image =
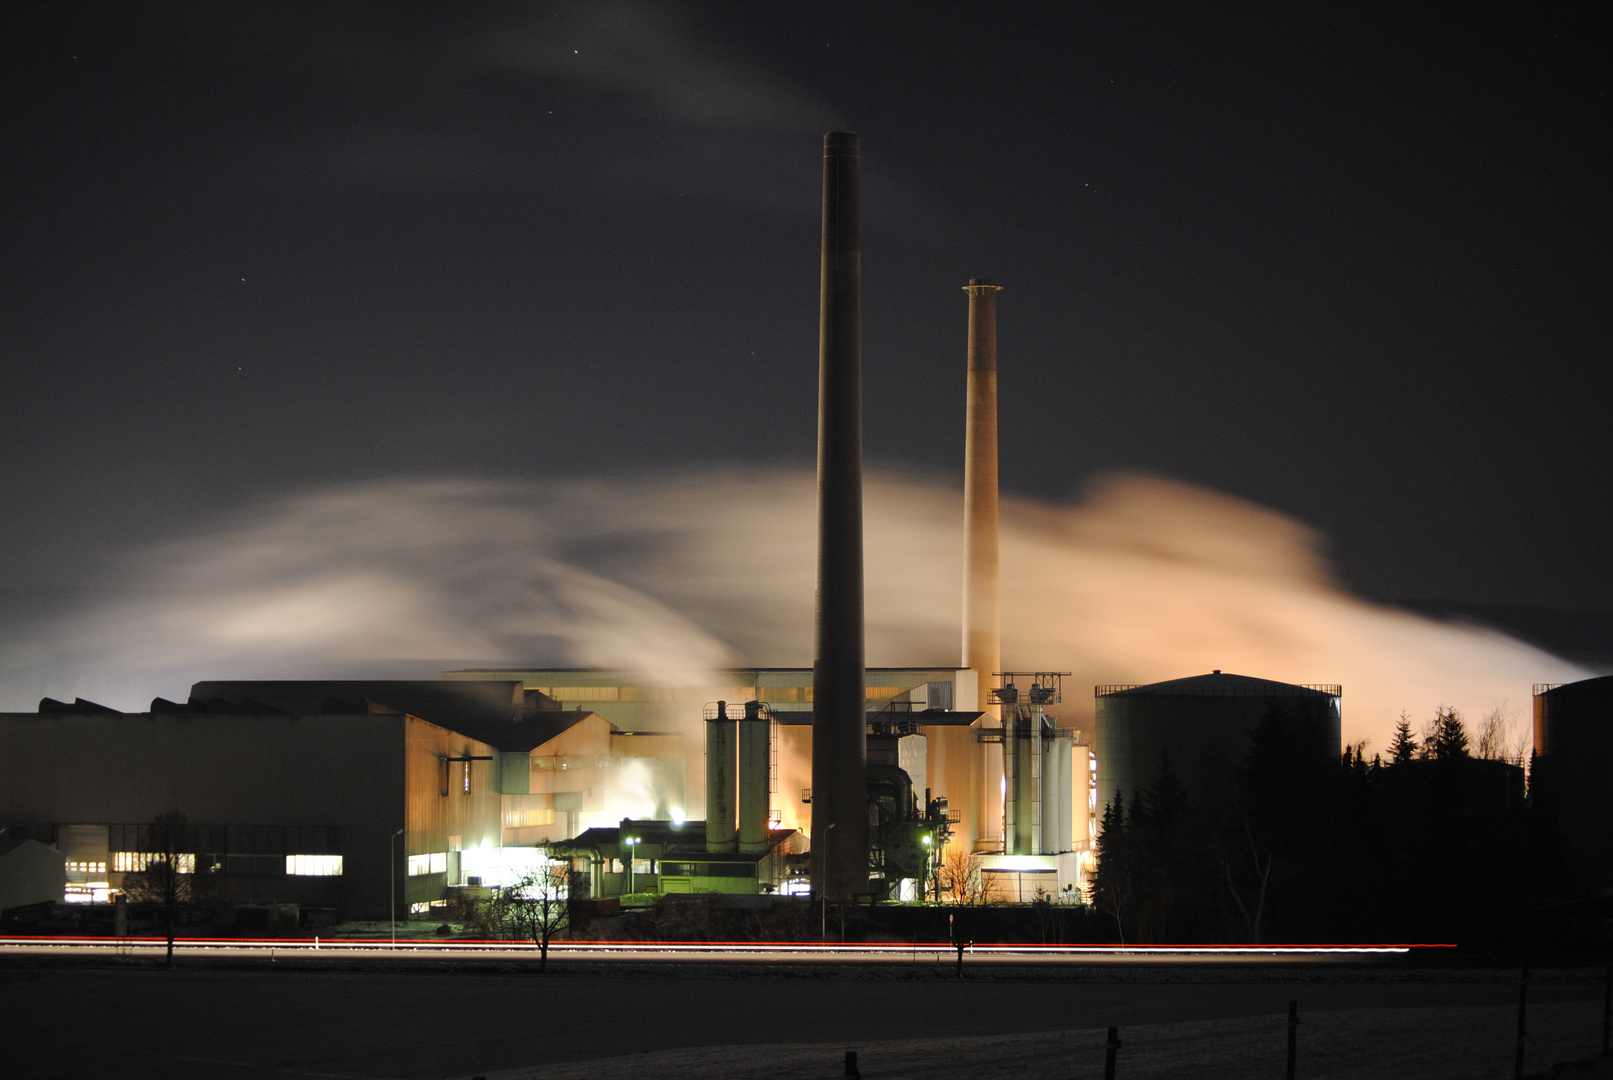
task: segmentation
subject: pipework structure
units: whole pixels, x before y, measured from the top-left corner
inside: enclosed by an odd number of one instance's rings
[[[818,546],[814,660],[811,834],[811,878],[814,895],[838,899],[867,893],[869,847],[866,778],[864,588],[862,518],[862,423],[860,329],[860,164],[858,136],[847,132],[830,132],[824,139],[822,231],[820,270],[820,364],[818,448]]]
[[[737,706],[721,700],[706,705],[704,716],[706,735],[706,852],[713,853],[765,854],[776,845],[770,831],[771,822],[773,714],[766,704],[754,699],[743,703],[741,715]]]
[[[1071,851],[1075,841],[1072,816],[1074,789],[1074,749],[1079,733],[1058,727],[1056,719],[1046,714],[1044,707],[1062,702],[1062,679],[1068,672],[997,672],[997,685],[990,690],[993,701],[1002,709],[1002,725],[998,732],[983,734],[982,740],[1001,742],[1003,770],[1003,855],[1045,855]]]

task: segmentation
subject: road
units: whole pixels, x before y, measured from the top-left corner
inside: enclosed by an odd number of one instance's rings
[[[697,1047],[800,1043],[859,1044],[890,1040],[1043,1033],[1116,1024],[1126,1028],[1280,1016],[1296,997],[1308,1016],[1331,1010],[1504,1007],[1516,999],[1517,975],[1512,971],[1434,970],[1344,956],[1271,958],[1221,957],[1211,964],[1156,956],[1144,964],[1118,957],[970,957],[961,982],[941,956],[831,958],[818,950],[691,956],[639,948],[606,957],[555,953],[548,974],[538,974],[530,950],[321,948],[239,951],[216,943],[182,951],[176,969],[157,968],[150,953],[126,958],[70,946],[0,946],[0,1013],[13,1034],[6,1053],[18,1076],[103,1077],[110,1068],[125,1075],[242,1080],[271,1077],[437,1078]],[[1532,1002],[1571,1006],[1599,1025],[1602,986],[1599,972],[1543,973],[1533,982]]]

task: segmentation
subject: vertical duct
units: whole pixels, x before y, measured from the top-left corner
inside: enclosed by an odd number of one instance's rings
[[[763,712],[760,701],[745,702],[743,719],[739,720],[739,827],[738,848],[740,852],[756,854],[768,852],[771,785],[770,780],[771,718]]]
[[[718,700],[714,716],[706,720],[706,845],[708,852],[728,852],[736,850],[737,836],[735,825],[735,721],[728,716],[726,702]]]
[[[853,133],[835,132],[825,135],[820,283],[820,364],[818,454],[818,547],[813,698],[812,827],[811,871],[814,894],[841,898],[867,892],[868,839],[866,773],[860,318],[860,171],[858,137]]]
[[[995,297],[1002,288],[983,278],[973,278],[964,289],[968,295],[967,394],[965,485],[965,551],[962,666],[976,671],[978,683],[977,709],[995,718],[1000,712],[989,700],[995,673],[1001,670],[1000,622],[997,355]],[[964,833],[976,848],[991,830],[984,809],[997,804],[997,789],[982,750],[970,732],[971,778],[979,808],[965,825]],[[1006,821],[1001,828],[1006,851],[1010,829]],[[1018,772],[1006,758],[1002,766],[1005,773]],[[1004,752],[1011,746],[1005,734]]]

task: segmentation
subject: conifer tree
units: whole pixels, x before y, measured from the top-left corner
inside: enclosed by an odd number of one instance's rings
[[[1095,847],[1097,865],[1090,890],[1093,906],[1115,920],[1121,944],[1125,943],[1126,922],[1134,893],[1134,861],[1131,846],[1131,825],[1137,815],[1132,811],[1132,823],[1128,821],[1123,791],[1117,791],[1113,802],[1105,806]]]
[[[1459,712],[1453,707],[1440,706],[1436,713],[1433,738],[1430,743],[1430,755],[1437,760],[1449,760],[1469,757],[1469,741]]]
[[[1403,764],[1416,758],[1418,753],[1418,741],[1412,732],[1409,716],[1403,709],[1394,729],[1394,734],[1389,747],[1390,763],[1396,765]]]

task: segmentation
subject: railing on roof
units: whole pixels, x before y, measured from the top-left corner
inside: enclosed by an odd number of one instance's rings
[[[1277,697],[1284,696],[1280,690],[1268,689],[1274,686],[1313,691],[1336,697],[1342,697],[1342,684],[1288,684],[1271,681],[1263,681],[1255,684],[1237,682],[1229,683],[1196,683],[1190,696]],[[1118,693],[1161,684],[1101,684],[1094,687],[1095,697],[1102,697]]]
[[[1533,696],[1539,696],[1559,687],[1565,684],[1561,683],[1538,683],[1533,685]]]
[[[726,720],[746,720],[746,706],[756,700],[751,698],[751,701],[741,702],[728,701],[707,703],[703,711],[703,721],[714,721],[718,719],[718,704],[724,705]],[[765,702],[754,702],[757,706],[757,720],[775,720],[771,707]]]

